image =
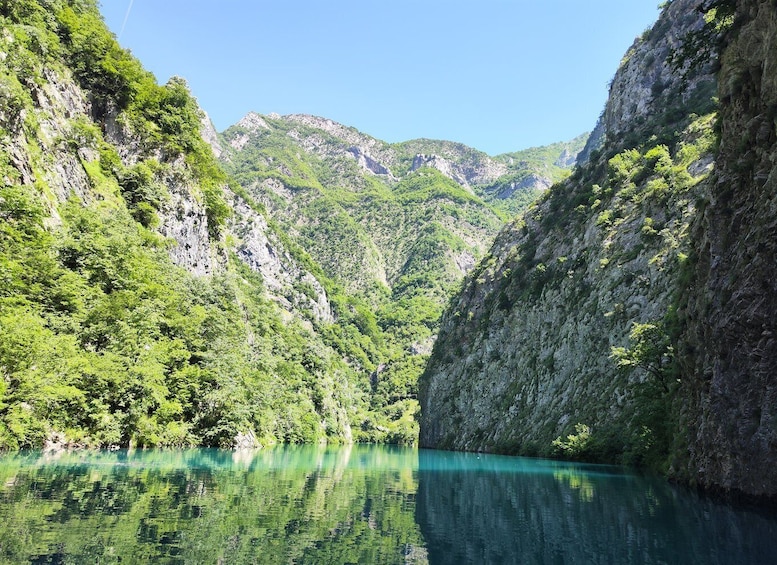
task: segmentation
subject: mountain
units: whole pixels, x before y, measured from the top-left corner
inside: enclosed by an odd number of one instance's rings
[[[525,208],[543,191],[569,173],[588,136],[584,135],[572,141],[494,157],[455,142],[421,139],[391,145],[327,119],[308,115],[266,116],[251,113],[223,133],[216,148],[226,169],[296,236],[331,276],[360,291],[376,280],[391,287],[407,264],[409,249],[403,247],[417,236],[416,227],[441,220],[455,237],[464,241],[463,256],[456,259],[455,279],[460,279],[462,264],[471,266],[473,254],[480,256],[507,214]],[[340,241],[356,237],[361,248],[334,249],[334,238],[318,229],[323,216],[328,218],[329,230],[340,230]],[[463,218],[444,218],[446,211],[459,207],[467,208]],[[335,225],[331,218],[346,216],[355,223],[349,228]],[[424,189],[428,194],[409,194]],[[422,204],[422,211],[410,202]],[[346,235],[348,229],[359,231]]]
[[[582,163],[567,180],[548,191],[538,203],[500,232],[492,249],[470,275],[444,315],[438,339],[420,384],[422,446],[546,455],[647,466],[709,490],[756,497],[777,496],[775,429],[772,424],[777,358],[774,346],[775,276],[773,157],[775,149],[773,100],[777,93],[772,74],[777,11],[769,2],[712,2],[702,14],[694,0],[667,2],[659,19],[627,52],[613,80],[607,105]]]
[[[584,144],[585,135],[572,142],[494,158],[459,143],[422,139],[391,145],[331,120],[310,115],[266,116],[251,113],[217,137],[215,148],[224,166],[250,197],[260,204],[294,243],[305,250],[331,280],[360,302],[360,310],[369,320],[370,332],[379,337],[381,356],[370,378],[373,391],[371,403],[379,421],[361,426],[382,437],[380,430],[395,418],[410,422],[417,409],[416,384],[432,346],[443,307],[464,276],[482,256],[506,219],[506,210],[523,208],[556,179],[563,176]]]
[[[529,159],[505,162],[459,144],[424,139],[391,146],[333,121],[311,116],[249,116],[223,134],[216,132],[180,77],[161,85],[108,33],[94,1],[20,0],[0,5],[0,219],[0,257],[3,284],[0,299],[0,447],[83,446],[248,446],[278,442],[357,441],[414,442],[417,436],[417,379],[429,354],[443,306],[507,219],[504,210],[517,209],[550,180],[491,197],[482,187],[528,167],[542,180],[560,171]]]
[[[381,359],[379,344],[359,308],[244,190],[222,170],[201,134],[203,116],[181,78],[161,85],[108,33],[94,2],[23,0],[0,6],[0,145],[0,259],[3,281],[0,303],[0,444],[4,449],[50,445],[152,446],[157,445],[253,445],[284,441],[353,441],[362,432],[354,425],[370,418],[370,373]]]

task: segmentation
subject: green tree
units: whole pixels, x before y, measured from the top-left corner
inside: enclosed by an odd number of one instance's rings
[[[611,347],[611,356],[616,362],[619,367],[642,369],[659,383],[664,392],[670,392],[670,385],[669,368],[674,357],[674,351],[668,334],[662,322],[654,323],[634,323],[629,335],[631,347]]]

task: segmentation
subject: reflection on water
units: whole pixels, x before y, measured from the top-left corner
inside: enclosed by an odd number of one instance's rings
[[[134,563],[138,562],[185,563],[767,563],[777,563],[777,522],[774,516],[737,510],[702,500],[659,481],[637,477],[606,467],[574,465],[540,460],[360,446],[330,448],[311,446],[235,452],[211,450],[62,453],[51,457],[35,453],[10,455],[0,458],[0,563]]]
[[[417,453],[413,451],[354,447],[331,448],[307,446],[244,452],[209,450],[78,453],[49,458],[34,454],[5,456],[0,463],[0,555],[7,562],[125,563],[129,562],[200,563],[400,563],[423,552],[422,538],[413,518],[413,502],[416,490]]]
[[[701,499],[684,490],[674,488],[660,480],[632,475],[611,467],[562,463],[550,461],[456,453],[432,453],[421,451],[420,455],[417,518],[424,536],[430,563],[539,563],[590,564],[665,563],[690,564],[777,563],[777,517],[746,512]]]

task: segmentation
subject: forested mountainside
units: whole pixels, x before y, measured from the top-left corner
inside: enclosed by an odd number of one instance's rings
[[[553,187],[538,204],[501,232],[487,257],[476,267],[444,315],[438,340],[420,385],[422,446],[546,455],[647,465],[708,489],[762,496],[776,496],[774,406],[777,365],[774,331],[776,309],[774,115],[777,10],[770,1],[707,2],[700,11],[696,0],[674,0],[665,6],[659,21],[629,49],[612,83],[609,99],[597,130],[604,133],[600,145],[568,180]]]
[[[378,358],[376,341],[358,328],[359,315],[302,250],[289,243],[260,207],[227,178],[200,134],[201,112],[180,78],[162,86],[114,41],[92,1],[18,1],[0,4],[0,178],[0,261],[3,280],[0,300],[0,447],[42,446],[45,441],[86,445],[249,445],[279,441],[352,440],[352,422],[369,420],[369,370]],[[250,262],[240,256],[247,249],[262,260]]]
[[[553,182],[567,175],[586,139],[586,135],[569,142],[493,157],[458,143],[422,139],[391,145],[333,121],[309,115],[261,116],[252,112],[218,138],[216,150],[229,173],[245,188],[324,269],[326,273],[357,293],[372,292],[376,285],[397,295],[406,292],[407,284],[446,300],[450,289],[487,249],[510,210],[522,210]]]
[[[519,209],[566,171],[583,140],[494,158],[458,144],[421,140],[392,146],[330,121],[309,116],[263,117],[252,114],[221,136],[215,132],[179,77],[161,86],[107,31],[94,0],[16,0],[0,3],[0,274],[0,448],[38,447],[47,444],[98,446],[208,445],[221,446],[328,440],[413,442],[417,435],[416,381],[429,354],[441,308],[466,271],[476,263],[510,211]]]
[[[464,276],[484,253],[512,209],[521,210],[557,178],[564,177],[584,143],[585,135],[567,143],[561,143],[494,158],[458,143],[423,139],[392,145],[327,119],[308,115],[266,116],[251,113],[221,135],[207,134],[225,167],[252,199],[261,204],[292,242],[306,250],[328,278],[361,300],[362,330],[378,336],[381,356],[371,375],[372,407],[390,419],[404,413],[406,421],[416,411],[416,382],[427,360],[444,306]]]

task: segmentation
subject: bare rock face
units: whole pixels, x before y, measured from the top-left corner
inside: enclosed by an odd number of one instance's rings
[[[699,485],[714,490],[777,498],[777,168],[777,136],[775,125],[777,102],[777,8],[772,1],[744,0],[738,3],[732,42],[725,49],[719,77],[722,136],[710,198],[699,226],[697,279],[688,292],[687,333],[682,356],[688,376],[685,383],[690,452],[685,468],[677,469],[678,474]]]
[[[389,169],[380,163],[367,153],[360,147],[356,146],[352,146],[347,151],[354,156],[362,169],[370,172],[376,175],[392,175]]]
[[[553,439],[566,434],[577,421],[601,430],[624,426],[633,419],[637,407],[631,389],[647,375],[620,371],[610,356],[612,347],[627,345],[632,324],[662,319],[668,312],[673,291],[676,255],[690,253],[689,225],[695,216],[695,200],[704,190],[696,178],[691,191],[652,193],[655,171],[647,170],[634,182],[611,172],[618,168],[601,156],[553,191],[531,212],[502,231],[488,255],[473,272],[443,318],[432,358],[420,382],[421,445],[426,447],[550,454]],[[666,61],[670,44],[681,34],[697,27],[702,18],[693,1],[677,0],[665,11],[655,28],[633,46],[615,77],[602,122],[607,150],[614,155],[626,142],[631,123],[650,117],[655,108],[654,83],[680,85],[683,80],[679,71],[672,72]],[[686,173],[706,170],[695,162],[686,164]],[[688,96],[698,93],[704,80],[697,78]],[[641,163],[639,154],[627,153],[620,158]],[[675,249],[667,252],[669,239]]]
[[[225,152],[219,140],[215,127],[207,113],[202,112],[201,127],[201,134],[204,140],[210,145],[214,154],[218,159]]]
[[[444,175],[463,186],[469,186],[466,176],[462,171],[458,171],[450,161],[437,155],[432,154],[428,155],[423,154],[419,154],[414,157],[413,162],[411,167],[411,171],[415,171],[423,167],[428,167],[436,169]]]
[[[552,185],[552,181],[550,179],[532,173],[518,181],[511,182],[502,188],[496,195],[497,198],[502,199],[507,199],[518,191],[529,190],[538,190],[540,191],[549,189]]]
[[[725,41],[719,75],[720,145],[698,145],[692,161],[682,159],[699,135],[710,135],[712,119],[694,117],[694,105],[704,108],[711,78],[709,66],[693,69],[668,65],[668,54],[688,32],[698,32],[702,25],[695,1],[676,0],[668,5],[658,23],[631,49],[616,76],[600,127],[601,151],[587,153],[588,162],[525,217],[504,230],[445,314],[430,363],[421,381],[421,446],[547,454],[553,437],[565,437],[574,422],[589,423],[594,435],[609,427],[616,441],[626,441],[629,430],[655,407],[634,395],[651,379],[645,372],[616,370],[611,348],[629,345],[629,328],[663,318],[677,324],[672,345],[679,363],[670,399],[671,447],[666,456],[673,477],[722,494],[777,499],[777,167],[777,5],[767,0],[745,0],[721,5],[735,10],[735,21]],[[666,192],[654,192],[661,167],[637,171],[624,163],[650,162],[657,155],[687,180]],[[678,128],[672,116],[689,116],[674,153],[656,146],[642,155],[629,147]],[[664,106],[671,94],[675,104]]]
[[[20,127],[12,144],[8,149],[11,161],[20,173],[24,183],[31,184],[35,183],[36,168],[58,200],[63,201],[74,195],[89,203],[92,197],[89,179],[81,162],[94,160],[96,156],[91,147],[84,147],[81,153],[73,152],[67,141],[81,143],[74,126],[74,121],[88,116],[91,111],[91,106],[86,96],[69,76],[61,76],[51,70],[45,69],[44,74],[46,80],[42,84],[33,86],[30,93],[39,111],[36,112],[41,135],[37,140],[26,140]],[[41,163],[35,163],[36,157],[28,153],[24,148],[31,145],[39,147]]]
[[[503,163],[497,161],[488,156],[457,143],[431,140],[416,140],[406,143],[412,147],[424,148],[424,153],[416,153],[411,166],[412,172],[423,167],[432,167],[462,186],[469,189],[477,185],[487,185],[508,173],[508,167]],[[434,152],[425,152],[429,150]]]
[[[289,313],[297,311],[311,311],[315,320],[322,322],[333,322],[333,316],[326,292],[318,280],[308,272],[301,268],[283,247],[269,228],[266,219],[254,211],[239,197],[232,195],[230,199],[235,213],[229,223],[228,228],[230,233],[237,241],[235,249],[238,256],[251,270],[261,275],[264,284],[269,296],[277,302]]]
[[[690,252],[688,228],[696,213],[692,203],[704,188],[698,183],[692,191],[646,205],[613,200],[607,206],[618,211],[620,225],[608,224],[602,211],[581,221],[574,207],[558,201],[573,202],[580,187],[568,182],[566,196],[556,193],[532,211],[531,215],[502,231],[487,257],[474,270],[444,316],[432,357],[421,382],[421,446],[474,451],[480,450],[549,455],[553,439],[564,435],[578,421],[600,430],[622,426],[635,415],[633,385],[644,380],[646,375],[621,373],[610,356],[612,347],[626,345],[633,322],[646,323],[664,317],[671,303],[676,255]],[[662,236],[646,235],[642,228],[652,222],[662,226]],[[666,240],[670,239],[678,246],[668,254]],[[637,191],[648,190],[644,184]]]
[[[160,180],[167,188],[169,199],[159,212],[160,220],[159,232],[166,237],[170,238],[172,242],[169,252],[171,258],[176,265],[184,268],[196,276],[210,276],[216,267],[208,227],[207,214],[201,198],[196,197],[199,191],[186,170],[182,158],[173,167],[171,172],[167,174]]]
[[[649,121],[655,121],[657,117],[664,115],[672,108],[677,108],[679,102],[686,102],[702,90],[704,84],[711,93],[714,89],[714,77],[710,66],[701,72],[686,73],[672,64],[672,55],[680,46],[689,33],[700,29],[704,23],[698,0],[675,0],[668,4],[655,25],[643,34],[626,53],[610,87],[610,93],[602,118],[603,129],[609,141],[624,140],[636,134],[643,134],[642,126]]]
[[[265,120],[258,114],[254,112],[250,112],[240,120],[237,125],[248,130],[248,131],[255,132],[261,129],[269,129],[269,127]]]

